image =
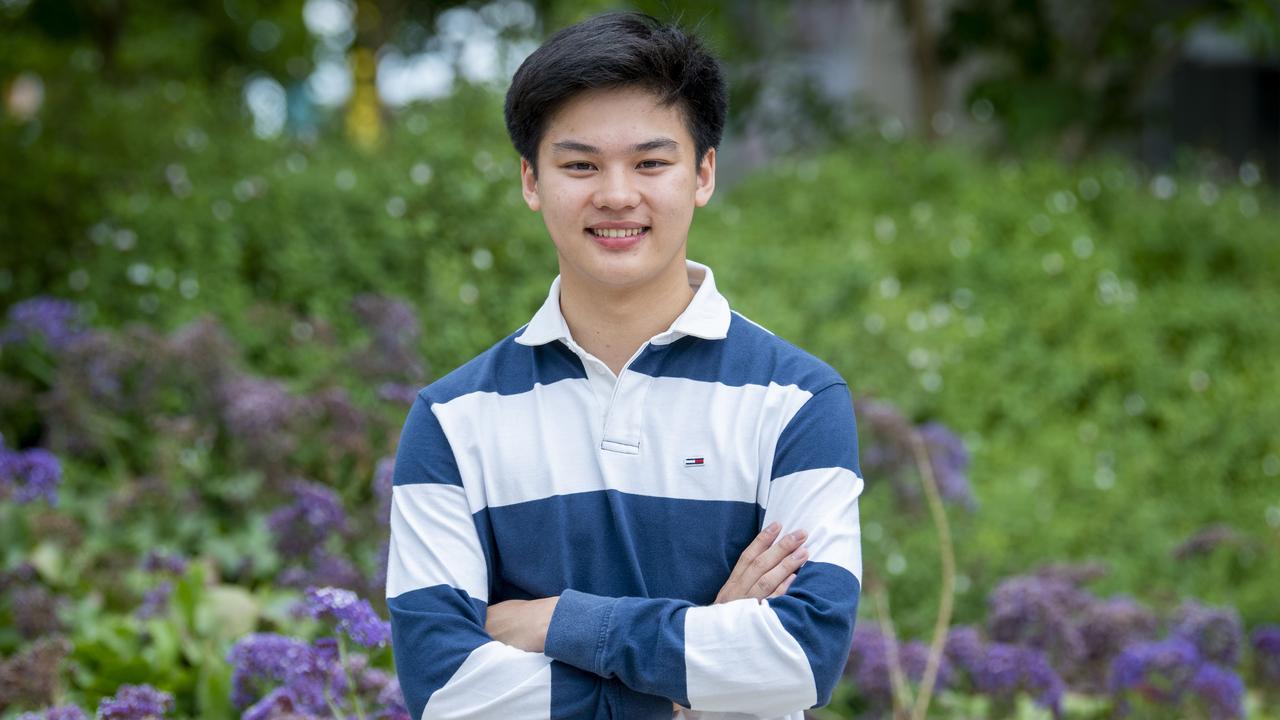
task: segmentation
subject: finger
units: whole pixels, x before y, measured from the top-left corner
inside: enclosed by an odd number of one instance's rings
[[[782,537],[764,552],[759,555],[746,566],[743,573],[738,579],[737,585],[748,592],[768,573],[773,570],[790,554],[800,547],[807,538],[807,534],[802,530],[797,530]]]
[[[769,597],[778,597],[786,594],[787,591],[796,577],[795,572],[785,579]]]
[[[808,550],[804,548],[799,548],[786,556],[772,569],[761,577],[751,588],[749,592],[750,597],[761,598],[768,597],[777,590],[787,578],[798,570],[808,558]]]
[[[741,554],[726,584],[732,584],[738,579],[750,564],[754,560],[768,549],[773,544],[781,528],[780,524],[775,521],[766,526],[753,540]]]

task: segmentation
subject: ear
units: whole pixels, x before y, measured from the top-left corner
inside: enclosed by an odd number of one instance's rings
[[[716,149],[710,147],[699,165],[697,172],[697,186],[695,192],[695,206],[704,207],[712,197],[715,187],[715,171]]]
[[[520,168],[522,191],[523,198],[530,209],[536,212],[540,210],[541,203],[538,193],[538,185],[533,166],[527,159],[522,157],[520,161]]]

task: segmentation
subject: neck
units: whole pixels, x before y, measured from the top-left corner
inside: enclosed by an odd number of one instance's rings
[[[682,256],[670,269],[643,285],[623,288],[608,287],[586,281],[571,274],[561,273],[560,308],[574,341],[585,350],[602,361],[617,375],[636,350],[654,336],[668,329],[672,323],[687,307],[695,292],[690,286],[685,263]]]

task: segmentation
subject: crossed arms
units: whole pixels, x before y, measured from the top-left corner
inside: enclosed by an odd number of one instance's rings
[[[809,529],[808,562],[791,577],[791,548],[766,534],[746,550],[715,604],[703,607],[677,599],[598,596],[569,589],[558,596],[521,605],[487,604],[491,558],[482,546],[451,450],[428,401],[420,397],[408,416],[397,459],[387,586],[397,670],[410,712],[415,718],[500,716],[507,718],[586,717],[670,717],[673,702],[698,710],[748,713],[770,718],[825,703],[846,661],[857,602],[861,569],[857,505],[863,482],[858,475],[853,414],[847,388],[839,382],[814,393],[794,414],[777,440],[764,524]]]

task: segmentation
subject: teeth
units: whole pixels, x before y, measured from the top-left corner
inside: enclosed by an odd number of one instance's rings
[[[632,228],[630,229],[592,229],[593,234],[600,237],[616,238],[629,237],[641,234],[645,228]]]

